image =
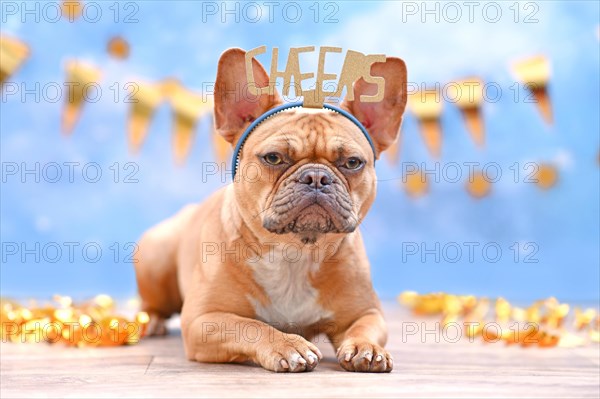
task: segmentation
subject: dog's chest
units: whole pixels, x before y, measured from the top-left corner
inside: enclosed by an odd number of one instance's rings
[[[254,279],[263,289],[271,301],[265,305],[261,303],[254,298],[250,298],[258,318],[280,329],[285,330],[307,326],[332,316],[332,312],[325,310],[318,302],[318,292],[310,283],[310,275],[318,270],[319,264],[314,262],[309,255],[296,260],[288,259],[271,255],[248,265],[253,269]]]

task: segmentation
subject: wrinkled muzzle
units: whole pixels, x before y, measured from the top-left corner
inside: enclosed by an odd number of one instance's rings
[[[294,233],[300,235],[305,243],[315,242],[318,235],[328,233],[350,233],[356,229],[358,222],[349,193],[342,182],[328,166],[315,163],[304,165],[284,180],[279,186],[263,218],[263,226],[271,232],[279,234]]]

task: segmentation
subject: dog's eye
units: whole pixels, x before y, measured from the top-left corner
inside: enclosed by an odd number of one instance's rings
[[[271,165],[278,165],[282,163],[283,162],[283,158],[277,153],[272,152],[267,154],[263,157],[266,162]]]
[[[351,170],[355,170],[361,167],[363,163],[359,158],[353,157],[349,157],[346,161],[343,166],[347,169]]]

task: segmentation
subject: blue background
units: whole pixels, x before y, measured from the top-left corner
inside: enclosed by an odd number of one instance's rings
[[[490,22],[493,10],[484,18],[484,2],[474,10],[472,23],[464,6],[459,21],[451,22],[456,13],[439,3],[440,21],[431,14],[407,14],[402,2],[321,2],[316,23],[313,3],[298,3],[303,15],[298,22],[289,22],[293,9],[284,19],[281,2],[270,23],[266,7],[259,22],[248,21],[256,15],[248,8],[236,23],[234,15],[206,15],[201,2],[173,1],[123,2],[116,5],[120,13],[115,23],[114,2],[93,2],[102,11],[98,22],[35,20],[35,16],[3,13],[1,31],[30,45],[31,57],[9,80],[30,89],[53,82],[63,85],[65,61],[72,59],[87,61],[103,70],[101,100],[87,104],[71,137],[59,133],[63,98],[56,103],[30,95],[3,95],[1,106],[1,153],[3,166],[25,163],[28,168],[53,162],[97,163],[104,174],[98,183],[85,182],[78,167],[72,184],[64,174],[58,183],[36,182],[33,175],[2,176],[0,237],[3,245],[0,289],[4,297],[43,297],[58,293],[80,297],[104,293],[126,298],[135,294],[135,280],[127,243],[135,241],[145,229],[178,211],[184,204],[201,200],[229,180],[229,174],[203,176],[202,163],[214,161],[209,117],[199,123],[190,156],[184,166],[175,166],[171,148],[171,111],[166,104],[158,110],[140,155],[129,154],[125,130],[129,104],[123,102],[124,84],[135,80],[154,81],[175,76],[188,88],[199,92],[214,79],[219,54],[229,47],[255,48],[261,45],[283,49],[306,45],[331,45],[372,54],[383,53],[404,58],[409,70],[409,81],[429,86],[473,75],[498,85],[503,90],[497,102],[485,102],[486,147],[479,150],[470,138],[457,107],[446,101],[442,120],[444,132],[442,156],[438,162],[428,154],[413,116],[408,113],[402,128],[400,160],[405,164],[415,162],[440,171],[439,182],[432,181],[428,195],[416,199],[407,195],[402,187],[402,165],[378,162],[378,197],[362,228],[371,262],[374,286],[382,297],[392,297],[404,290],[432,291],[436,290],[528,300],[554,295],[562,300],[587,301],[600,299],[599,127],[599,7],[597,2],[535,2],[534,9],[518,2],[520,13],[515,23],[514,2],[498,2],[503,16],[496,22]],[[525,91],[519,87],[516,101],[511,62],[537,54],[547,55],[553,70],[549,89],[555,116],[554,126],[545,124],[534,104],[524,102]],[[498,163],[503,174],[488,197],[476,200],[465,191],[466,166],[459,182],[444,181],[441,171],[450,162]],[[527,162],[555,164],[560,175],[557,185],[546,192],[525,181]],[[11,242],[31,248],[57,242],[64,250],[57,262],[5,252]],[[108,39],[121,34],[131,44],[131,56],[125,61],[112,60],[105,50]],[[406,243],[449,249],[446,258],[406,254]],[[102,247],[102,258],[94,263],[85,260],[80,249],[89,241]],[[503,250],[497,262],[487,261],[482,249],[489,242]],[[135,162],[137,183],[123,183],[126,162]],[[536,263],[525,262],[527,242],[537,247]],[[458,262],[448,262],[457,245],[464,250]],[[306,58],[306,69],[311,72],[316,65],[316,53]],[[64,243],[78,242],[71,262]],[[477,242],[472,263],[465,244]],[[120,175],[117,183],[110,167],[117,162]],[[120,97],[116,102],[111,87],[117,81]],[[512,167],[516,162],[521,173],[516,183]],[[325,16],[335,10],[334,21],[326,24]],[[523,20],[532,11],[537,22]],[[515,260],[514,242],[522,249]],[[116,260],[112,244],[121,247]],[[123,22],[129,13],[136,22]],[[341,65],[341,54],[331,65]],[[260,59],[268,65],[270,56]],[[437,3],[425,4],[433,10]],[[42,14],[44,3],[37,3]]]

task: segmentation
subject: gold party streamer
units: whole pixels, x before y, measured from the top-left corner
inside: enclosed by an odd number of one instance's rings
[[[483,101],[483,80],[474,77],[454,82],[454,84],[449,86],[449,95],[456,100],[456,104],[461,112],[467,128],[472,138],[478,147],[483,147],[485,140],[485,136],[484,125],[481,108]]]
[[[28,46],[23,42],[17,39],[4,35],[0,35],[0,85],[4,83],[24,62],[28,58],[30,51]]]
[[[415,173],[406,173],[404,177],[404,187],[406,192],[412,197],[419,197],[424,195],[428,193],[429,188],[429,184],[426,175],[422,171],[418,171]]]
[[[78,61],[69,61],[66,65],[66,69],[67,75],[65,83],[67,86],[67,93],[65,105],[62,116],[62,130],[64,134],[70,134],[72,131],[80,115],[83,104],[86,100],[85,96],[90,84],[97,83],[100,79],[101,74],[100,70],[93,66],[82,63]]]
[[[157,85],[139,82],[134,85],[129,87],[131,92],[132,105],[130,111],[128,125],[128,131],[129,145],[132,152],[138,152],[144,141],[148,131],[150,123],[155,113],[156,109],[164,99],[162,87]]]
[[[202,116],[210,112],[213,107],[212,102],[203,100],[202,96],[187,90],[175,81],[171,80],[167,80],[163,86],[165,93],[169,96],[173,111],[173,135],[174,155],[177,163],[182,164],[185,160],[191,147],[197,122]]]
[[[409,108],[418,119],[422,136],[430,154],[436,158],[440,157],[441,153],[442,131],[440,121],[440,117],[442,110],[442,105],[440,93],[436,90],[424,90],[415,93],[409,96],[408,101]]]
[[[535,174],[534,179],[537,185],[541,188],[545,190],[549,189],[555,185],[558,179],[558,171],[553,165],[549,164],[540,164]]]
[[[484,175],[482,171],[475,171],[468,179],[466,185],[467,190],[471,196],[478,199],[482,198],[488,195],[491,189],[491,184],[488,180]]]
[[[107,44],[107,51],[113,58],[120,59],[124,59],[128,58],[130,51],[130,47],[128,42],[122,37],[118,36],[111,38]]]
[[[400,154],[400,141],[401,133],[399,133],[399,135],[395,142],[385,151],[386,157],[391,167],[397,164],[399,160]]]
[[[231,149],[231,145],[219,134],[215,131],[213,131],[213,145],[216,159],[221,162],[228,160]]]
[[[82,13],[83,9],[83,5],[80,1],[68,0],[64,0],[61,4],[62,14],[67,20],[71,22],[78,18]]]
[[[526,85],[528,89],[532,94],[539,110],[544,120],[549,124],[553,124],[553,115],[551,101],[547,91],[547,88],[551,73],[550,68],[550,64],[547,58],[543,56],[536,56],[518,62],[513,65],[513,69],[514,73],[521,82]]]

